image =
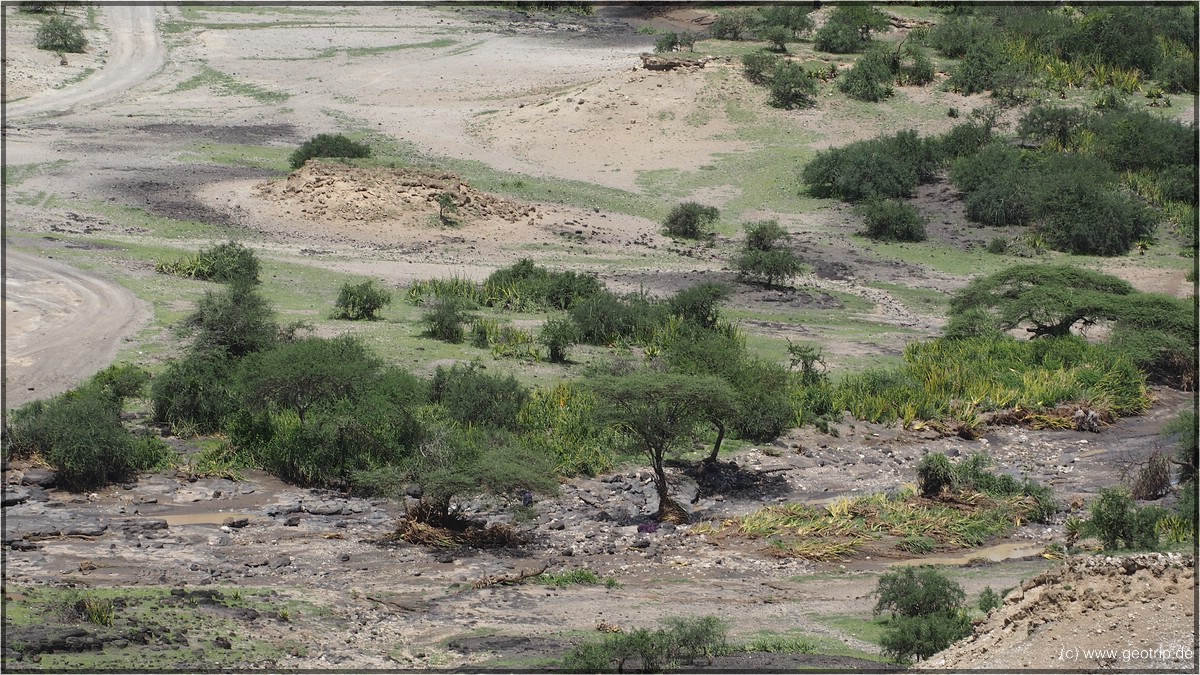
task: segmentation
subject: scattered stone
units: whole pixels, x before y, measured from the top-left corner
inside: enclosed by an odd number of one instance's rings
[[[246,517],[232,517],[224,519],[223,526],[234,528],[243,528],[249,525],[251,521]]]

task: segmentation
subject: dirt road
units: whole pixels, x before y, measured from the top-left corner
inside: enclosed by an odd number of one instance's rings
[[[48,397],[66,391],[113,360],[124,337],[133,333],[149,318],[149,312],[131,292],[116,284],[55,261],[9,250],[6,257],[5,282],[5,364],[4,407],[10,409],[35,399]]]
[[[145,81],[163,65],[166,52],[157,29],[156,6],[106,5],[104,9],[112,40],[108,58],[100,72],[64,89],[50,89],[8,106],[6,110],[6,123],[41,114],[64,114],[76,108],[100,103]]]

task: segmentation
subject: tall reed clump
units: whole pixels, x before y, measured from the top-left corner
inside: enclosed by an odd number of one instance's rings
[[[849,410],[856,418],[878,423],[954,420],[969,422],[984,412],[1020,408],[1038,413],[1053,412],[1059,404],[1080,403],[1105,416],[1118,417],[1139,414],[1148,408],[1150,401],[1144,376],[1128,359],[1110,347],[1090,344],[1076,337],[1055,337],[1023,342],[1002,334],[960,339],[941,339],[910,344],[905,351],[904,364],[894,369],[874,369],[844,377],[834,390],[834,410]]]

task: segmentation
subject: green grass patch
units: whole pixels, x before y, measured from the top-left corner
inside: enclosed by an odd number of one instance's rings
[[[204,87],[212,91],[217,96],[239,96],[252,98],[260,103],[267,104],[282,103],[291,97],[288,93],[268,90],[255,84],[242,82],[231,76],[206,66],[201,66],[201,72],[189,79],[177,85],[173,92],[182,92]]]
[[[769,552],[780,557],[794,557],[820,561],[844,559],[852,555],[864,544],[888,536],[903,538],[913,536],[927,537],[943,548],[967,548],[979,546],[991,537],[1010,533],[1036,512],[1036,500],[1020,495],[1005,497],[988,496],[978,493],[960,495],[955,503],[919,498],[910,488],[895,496],[880,494],[843,498],[821,507],[793,503],[766,507],[750,514],[715,525],[700,526],[697,530],[717,536],[737,536],[766,541]]]
[[[886,618],[876,619],[852,615],[828,615],[812,614],[810,617],[856,639],[880,645],[883,634],[888,628]]]
[[[15,188],[31,177],[38,174],[51,171],[71,164],[70,160],[61,159],[53,161],[27,164],[5,165],[4,170],[3,183],[6,188]],[[42,196],[46,193],[36,193]]]
[[[225,648],[219,641],[244,632],[244,627],[222,610],[232,607],[246,607],[259,613],[258,622],[311,621],[324,615],[316,606],[261,589],[225,589],[212,587],[176,595],[168,588],[95,588],[84,591],[72,588],[43,586],[5,589],[21,598],[5,602],[6,646],[19,653],[33,647],[24,638],[26,629],[62,626],[63,630],[81,628],[98,637],[129,640],[127,646],[75,653],[40,653],[39,669],[55,671],[87,671],[126,670],[131,662],[148,670],[159,670],[261,667],[273,663],[291,651],[304,652],[304,646],[289,640],[277,645],[258,640],[232,639]],[[6,655],[5,667],[16,666]]]
[[[413,49],[441,49],[454,46],[459,43],[456,39],[440,38],[435,40],[417,43],[408,43],[370,47],[331,47],[323,50],[312,58],[317,59],[333,58],[340,54],[350,58],[373,56],[398,51]]]
[[[959,276],[973,276],[992,273],[1013,265],[1015,260],[1012,256],[998,255],[980,251],[966,252],[953,247],[931,241],[915,243],[887,242],[876,241],[855,234],[852,238],[854,242],[882,258],[897,260],[925,266],[933,270]]]
[[[910,308],[919,312],[943,314],[949,303],[949,295],[945,292],[932,289],[918,288],[878,281],[873,281],[865,285],[886,291]]]
[[[288,158],[295,148],[236,144],[198,143],[193,150],[181,153],[178,160],[186,162],[198,162],[231,166],[238,166],[258,168],[285,174],[290,171]]]
[[[85,68],[75,75],[59,84],[54,88],[60,89],[82,81],[86,79],[95,72],[95,68],[88,67]]]

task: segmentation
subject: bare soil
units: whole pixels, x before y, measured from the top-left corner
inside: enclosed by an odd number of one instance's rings
[[[740,77],[735,58],[714,58],[699,68],[645,71],[638,56],[654,41],[635,27],[698,29],[712,14],[687,8],[652,18],[634,7],[604,6],[597,16],[527,15],[491,8],[355,5],[332,12],[317,6],[209,10],[171,6],[95,7],[88,54],[59,59],[32,47],[34,23],[6,5],[6,159],[11,167],[33,167],[8,187],[5,218],[5,409],[65,390],[110,362],[120,345],[147,346],[147,366],[171,353],[138,333],[179,303],[159,300],[150,308],[121,286],[153,276],[143,250],[193,248],[236,235],[269,260],[374,277],[392,286],[441,275],[477,279],[524,256],[556,268],[592,271],[614,289],[665,295],[701,279],[733,277],[726,264],[737,239],[719,235],[711,246],[674,242],[648,217],[595,206],[567,205],[552,192],[571,188],[551,181],[541,197],[499,195],[438,166],[364,169],[316,161],[291,174],[277,160],[309,136],[334,129],[371,131],[417,159],[446,158],[525,178],[574,181],[645,196],[640,170],[703,172],[727,156],[760,150],[759,140],[738,134],[737,104],[753,109],[760,124],[785,126],[797,147],[816,150],[902,128],[940,133],[954,122],[943,114],[848,116],[832,96],[810,111],[778,111],[761,106],[766,94]],[[238,481],[168,472],[85,496],[58,490],[40,466],[16,462],[4,470],[5,607],[17,606],[22,589],[56,587],[174,590],[236,626],[224,642],[306,645],[275,658],[226,664],[237,669],[539,668],[607,628],[655,627],[665,617],[717,615],[730,621],[733,639],[793,631],[822,639],[825,655],[742,653],[696,667],[747,672],[877,668],[879,647],[844,619],[869,620],[875,579],[887,566],[914,561],[885,540],[851,560],[821,564],[773,557],[766,542],[698,535],[695,525],[638,532],[653,508],[648,476],[634,467],[595,479],[569,481],[522,523],[504,503],[476,500],[462,505],[473,514],[529,532],[532,542],[505,550],[433,549],[396,542],[392,536],[405,505],[297,488],[252,471]],[[672,470],[695,523],[718,522],[776,501],[826,502],[836,497],[894,489],[913,480],[913,466],[924,452],[987,452],[1002,469],[1051,484],[1065,504],[1077,504],[1118,481],[1122,463],[1155,449],[1162,425],[1194,398],[1163,389],[1152,412],[1093,434],[1001,427],[974,442],[846,421],[835,438],[806,428],[737,455],[738,480],[701,489],[680,467]],[[1038,555],[1063,537],[1061,523],[1026,527],[980,551],[941,551],[925,560],[947,564],[966,590],[1023,586],[972,641],[930,662],[935,668],[1075,668],[1052,660],[1057,648],[1078,634],[1120,649],[1149,647],[1149,637],[1194,646],[1194,577],[1190,560],[1138,563],[1136,573],[1114,573],[1116,563],[1076,561],[1022,586],[1023,581],[1056,565]],[[970,277],[883,256],[854,236],[860,223],[837,204],[801,214],[777,214],[764,206],[744,218],[779,217],[812,270],[790,291],[741,286],[730,304],[741,309],[828,310],[862,298],[879,330],[870,340],[845,339],[788,320],[751,319],[742,324],[753,335],[822,340],[833,361],[900,354],[906,341],[935,334],[944,322],[941,310],[915,305],[877,283],[948,293]],[[119,636],[76,624],[20,634],[28,648],[18,657],[6,623],[4,669],[94,668],[102,656],[130,668],[140,660],[127,644],[158,641],[178,627],[122,628]],[[976,250],[999,232],[969,227],[945,184],[926,187],[917,200],[947,252]],[[1185,296],[1194,292],[1181,270],[1127,257],[1104,265],[1140,288]],[[618,586],[474,585],[545,565],[556,571],[587,567]],[[972,109],[985,99],[903,87],[897,98],[906,110]],[[238,613],[206,590],[270,589],[276,613]],[[187,669],[207,664],[225,645],[192,637]],[[740,194],[733,184],[698,189],[686,197],[719,204]],[[192,223],[196,234],[164,235],[156,218]],[[292,601],[308,603],[297,621],[284,622],[277,609]],[[63,253],[95,250],[96,258],[72,258],[88,272],[60,265]],[[445,191],[459,208],[443,222],[435,200]],[[1080,609],[1092,581],[1105,606]],[[1139,666],[1195,667],[1193,658]],[[171,439],[188,456],[199,446]]]

